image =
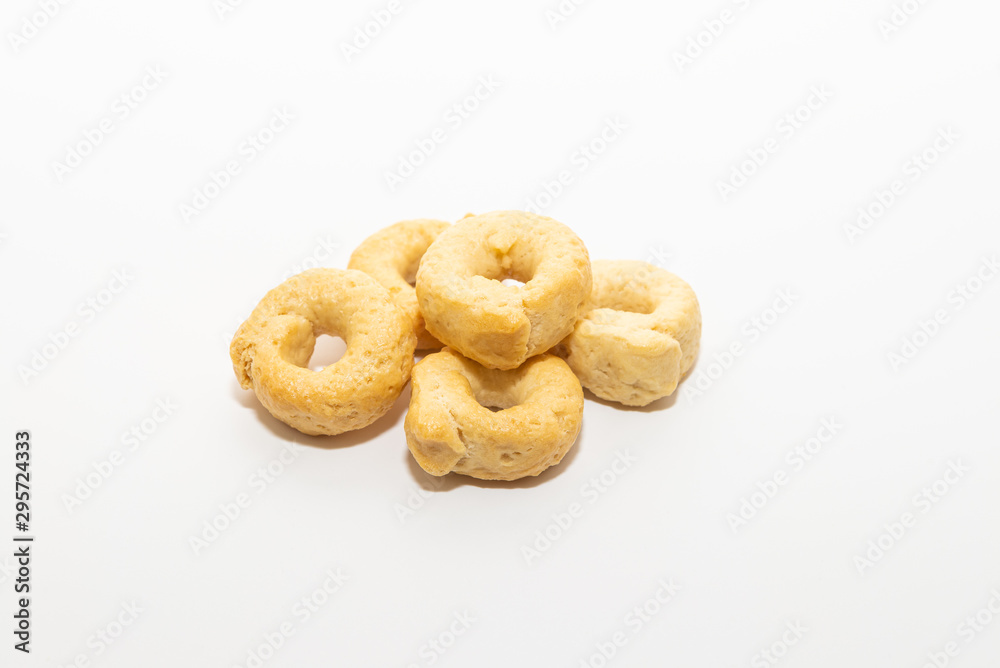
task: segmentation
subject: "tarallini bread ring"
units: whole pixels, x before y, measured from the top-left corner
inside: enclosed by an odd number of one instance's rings
[[[389,226],[368,237],[351,255],[348,268],[362,271],[368,274],[388,290],[392,299],[411,319],[416,336],[418,349],[440,348],[442,344],[426,331],[413,285],[419,264],[426,250],[439,234],[450,226],[447,222],[429,219],[418,219],[399,222]]]
[[[557,350],[577,375],[583,385],[599,397],[631,406],[643,406],[674,392],[678,383],[694,362],[700,346],[701,316],[698,300],[688,284],[670,272],[645,262],[597,260],[593,264],[593,291],[585,313]]]
[[[490,370],[447,348],[423,358],[413,369],[411,399],[404,426],[408,446],[417,463],[430,475],[441,476],[452,471],[484,480],[512,480],[535,475],[560,462],[579,434],[583,409],[583,393],[580,383],[563,359],[547,354],[536,356],[515,370]],[[495,412],[490,407],[502,409]]]
[[[427,330],[444,344],[487,367],[497,369],[514,369],[531,357],[548,350],[569,334],[591,291],[591,272],[589,256],[583,242],[566,226],[550,218],[519,211],[501,211],[464,218],[441,233],[423,256],[416,278],[416,293]],[[508,278],[523,282],[522,286],[505,285],[501,281]]]
[[[410,318],[392,302],[386,289],[365,273],[353,270],[313,269],[294,276],[267,293],[235,335],[230,348],[234,371],[243,389],[252,388],[259,400],[274,417],[308,435],[333,435],[367,426],[388,411],[409,379],[416,341]],[[340,335],[348,346],[342,358],[317,372],[306,368],[318,334]]]

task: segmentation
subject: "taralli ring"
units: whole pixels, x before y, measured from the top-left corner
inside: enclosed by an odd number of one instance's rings
[[[401,392],[410,376],[416,340],[410,318],[391,301],[388,291],[366,274],[355,270],[313,269],[294,276],[267,293],[237,332],[229,349],[236,377],[244,389],[252,388],[259,400],[274,417],[304,433],[333,435],[367,426],[387,412]],[[323,333],[342,337],[348,346],[342,358],[317,372],[306,368],[314,349],[316,337]]]
[[[535,475],[560,462],[579,434],[583,409],[583,393],[580,383],[565,362],[556,356],[545,354],[533,358],[516,370],[491,370],[446,348],[425,358],[413,368],[411,401],[404,425],[408,447],[418,464],[431,475],[442,476],[452,471],[484,480],[512,480]]]
[[[519,211],[502,211],[465,218],[441,233],[423,256],[416,278],[416,294],[428,331],[446,345],[487,367],[497,369],[515,369],[530,357],[547,351],[569,334],[591,290],[591,272],[589,256],[581,239],[567,227],[550,218]],[[523,282],[521,286],[504,285],[504,278]]]
[[[577,375],[583,385],[599,397],[631,406],[643,406],[674,392],[680,380],[693,364],[699,350],[701,330],[701,316],[698,300],[690,286],[675,275],[644,261],[593,261],[593,291],[586,312],[557,350]]]
[[[427,219],[418,219],[400,222],[389,226],[368,237],[351,255],[348,268],[362,271],[368,274],[388,290],[392,299],[411,319],[416,336],[418,349],[440,348],[442,344],[426,331],[423,318],[420,313],[415,290],[413,286],[420,261],[428,247],[449,224],[443,221]]]

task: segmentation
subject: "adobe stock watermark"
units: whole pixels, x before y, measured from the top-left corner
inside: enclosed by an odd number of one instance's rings
[[[120,608],[109,622],[87,637],[86,642],[86,651],[77,653],[71,661],[65,664],[59,664],[59,668],[90,668],[91,662],[103,656],[122,636],[126,631],[134,625],[145,610],[140,604],[134,601],[120,603]]]
[[[969,467],[962,463],[961,459],[949,460],[947,467],[938,479],[922,488],[911,497],[912,508],[908,508],[890,522],[883,524],[881,531],[877,537],[868,541],[866,549],[854,556],[853,562],[860,575],[871,569],[915,527],[921,517],[925,515],[941,501],[970,471]]]
[[[616,451],[615,456],[611,463],[598,474],[588,479],[579,487],[579,495],[583,500],[570,502],[564,509],[551,514],[551,522],[541,529],[536,530],[532,540],[522,545],[520,551],[525,563],[530,566],[546,552],[551,549],[584,514],[587,508],[595,503],[615,485],[626,472],[630,470],[638,459],[626,449]]]
[[[452,621],[442,630],[422,644],[418,651],[418,656],[422,661],[408,663],[406,668],[419,668],[432,665],[449,651],[459,639],[465,635],[477,620],[467,611],[455,612],[452,616]]]
[[[785,623],[785,628],[780,638],[762,649],[751,658],[750,664],[752,668],[769,668],[780,662],[788,653],[790,649],[799,643],[809,629],[797,620]]]
[[[901,0],[903,1],[894,3],[888,15],[880,19],[877,23],[877,27],[884,41],[888,42],[897,32],[907,25],[914,16],[927,4],[928,0]]]
[[[70,342],[78,336],[132,284],[134,277],[130,268],[125,267],[112,271],[111,279],[100,289],[80,302],[73,315],[57,330],[48,334],[46,342],[29,353],[28,361],[19,365],[16,370],[22,382],[26,386],[48,368],[53,361],[69,346]]]
[[[413,0],[390,0],[382,7],[371,11],[368,19],[357,25],[354,29],[350,39],[341,41],[340,49],[345,61],[349,64],[377,40],[403,10],[406,5],[412,4]]]
[[[630,276],[628,281],[625,285],[626,289],[632,288],[642,290],[646,281],[653,273],[655,269],[667,269],[670,259],[674,256],[663,245],[653,246],[648,247],[644,262],[652,267],[641,266]]]
[[[784,465],[777,468],[763,480],[756,483],[754,491],[740,499],[740,504],[736,511],[727,514],[726,520],[734,534],[750,523],[758,514],[793,478],[795,473],[799,472],[820,453],[843,430],[843,425],[836,416],[823,418],[815,434],[802,443],[791,448],[784,457]]]
[[[287,269],[282,275],[281,282],[293,276],[310,269],[326,266],[336,257],[341,247],[341,243],[333,238],[331,234],[317,237],[315,245],[310,253]]]
[[[4,585],[17,571],[17,569],[9,557],[4,556],[0,556],[0,585]]]
[[[444,478],[421,473],[423,484],[414,483],[411,487],[403,502],[394,502],[393,509],[400,524],[404,524],[419,511],[424,508],[426,504],[443,486]]]
[[[669,265],[670,260],[673,258],[673,253],[661,244],[654,246],[649,246],[644,261],[658,268],[666,269]]]
[[[683,73],[698,59],[717,42],[730,26],[734,24],[752,4],[754,0],[732,0],[729,6],[724,7],[712,18],[704,20],[701,27],[689,35],[683,48],[673,50],[672,55],[673,59],[679,73]]]
[[[212,0],[212,8],[219,20],[223,21],[233,12],[244,5],[247,0]]]
[[[759,145],[746,150],[746,156],[732,167],[727,178],[717,180],[716,188],[723,202],[727,201],[749,182],[770,159],[792,140],[799,131],[827,104],[834,94],[824,83],[811,87],[803,102],[781,116],[774,125],[774,133]]]
[[[235,155],[225,161],[218,170],[212,170],[199,186],[195,187],[191,200],[179,203],[179,212],[183,221],[187,223],[207,210],[246,168],[251,163],[259,157],[291,124],[296,118],[284,105],[273,109],[270,117],[255,131],[245,137],[239,144]]]
[[[934,139],[926,146],[913,154],[902,164],[900,174],[883,187],[877,188],[868,202],[857,208],[854,220],[843,224],[842,228],[848,241],[852,245],[886,215],[911,186],[919,181],[934,164],[955,145],[960,136],[951,126],[938,128]]]
[[[107,112],[96,122],[82,130],[80,138],[69,143],[64,147],[62,161],[56,160],[51,163],[52,172],[58,183],[62,182],[85,162],[87,158],[115,132],[166,79],[169,74],[162,70],[160,65],[152,65],[146,67],[138,82],[117,96]]]
[[[7,33],[8,41],[14,53],[18,53],[29,41],[33,39],[62,12],[63,8],[73,0],[37,0],[38,9],[22,17],[16,31],[12,30]]]
[[[956,626],[953,637],[938,649],[928,650],[925,655],[927,660],[920,668],[945,668],[951,664],[952,660],[960,655],[964,647],[971,643],[993,623],[1000,615],[1000,588],[994,587],[987,593],[989,597],[983,606],[975,610],[968,615]]]
[[[571,18],[582,5],[586,4],[587,0],[559,0],[558,3],[545,10],[544,17],[550,28],[554,32]]]
[[[995,254],[988,257],[982,257],[980,263],[971,275],[955,285],[946,297],[945,304],[935,309],[929,317],[920,319],[887,354],[887,359],[891,369],[897,371],[915,359],[937,336],[946,325],[978,296],[1000,271],[1000,267]]]
[[[92,470],[85,475],[77,478],[72,492],[63,492],[61,499],[67,512],[71,515],[124,464],[130,454],[138,451],[174,414],[180,407],[168,397],[156,399],[154,408],[148,415],[121,433],[120,442],[123,447],[114,449],[104,458],[91,464]]]
[[[575,183],[578,177],[584,173],[621,138],[625,130],[631,126],[619,116],[606,118],[600,129],[589,139],[580,144],[569,157],[569,164],[561,168],[549,178],[543,180],[533,194],[528,197],[523,210],[540,215],[551,207],[557,199]]]
[[[414,175],[420,167],[470,119],[488,99],[492,97],[502,84],[491,75],[484,75],[479,78],[474,88],[466,95],[454,103],[442,115],[443,125],[436,126],[426,135],[413,140],[415,148],[398,156],[396,170],[386,170],[383,175],[390,192],[394,192],[403,183]]]
[[[323,607],[327,605],[351,578],[341,567],[327,569],[323,581],[293,604],[287,618],[270,631],[263,634],[258,642],[248,649],[245,657],[241,662],[233,664],[233,668],[259,668],[267,663],[288,640],[293,637],[299,628],[309,622]]]
[[[230,500],[219,504],[217,513],[203,522],[199,530],[188,537],[188,544],[195,556],[200,556],[208,547],[216,542],[252,505],[255,498],[262,495],[286,472],[288,467],[297,460],[306,446],[291,442],[286,442],[277,456],[258,468],[248,478],[246,485],[249,489],[241,490]]]
[[[245,315],[232,320],[229,329],[220,333],[221,342],[224,347],[224,349],[228,354],[234,337],[239,328],[245,321]],[[252,312],[253,306],[244,309],[243,313],[248,313]]]
[[[740,329],[740,336],[721,352],[714,353],[711,360],[702,360],[696,366],[696,371],[682,383],[682,393],[686,400],[692,404],[706,392],[733,367],[737,359],[746,354],[748,347],[757,342],[787,314],[799,299],[798,295],[788,288],[778,291],[770,304],[744,322]]]
[[[640,634],[645,627],[655,619],[669,603],[674,600],[680,588],[672,578],[661,578],[656,581],[656,588],[652,594],[625,614],[622,623],[623,628],[618,629],[594,644],[594,650],[578,664],[579,668],[604,668],[629,642]]]

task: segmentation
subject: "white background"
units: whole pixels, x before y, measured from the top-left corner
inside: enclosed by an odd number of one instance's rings
[[[1000,251],[996,190],[1000,108],[996,2],[909,2],[898,31],[878,26],[894,14],[892,1],[586,2],[555,23],[556,2],[404,1],[390,23],[348,59],[343,48],[388,2],[246,2],[229,13],[207,0],[180,2],[69,2],[46,21],[38,2],[13,0],[2,9],[0,260],[2,291],[2,541],[13,533],[14,432],[32,430],[33,650],[29,657],[12,650],[12,548],[0,550],[0,665],[103,666],[246,666],[286,621],[293,632],[262,666],[768,666],[772,647],[779,666],[922,666],[954,641],[949,666],[995,667],[1000,650],[1000,619],[971,634],[964,620],[986,608],[1000,582],[997,387],[1000,288],[984,262]],[[529,482],[491,485],[453,475],[437,485],[411,462],[402,431],[408,390],[387,417],[365,430],[334,438],[306,438],[273,419],[234,381],[228,339],[262,295],[289,274],[311,264],[342,267],[361,239],[396,220],[525,207],[537,202],[583,237],[593,257],[649,260],[676,272],[695,287],[705,316],[701,358],[675,397],[638,411],[587,399],[582,437],[561,466]],[[445,138],[411,175],[392,189],[385,178],[439,127]],[[202,550],[190,544],[240,493],[252,503]],[[331,568],[350,578],[305,621],[293,606],[323,585]],[[231,159],[241,170],[196,216],[181,212]],[[842,426],[801,469],[785,458],[831,418]],[[729,517],[780,469],[788,478],[743,526]],[[249,161],[241,146],[283,108],[295,118]],[[307,444],[263,491],[251,478],[291,444]],[[846,228],[898,179],[895,199],[861,235]],[[636,460],[603,494],[587,482],[607,471],[620,450]],[[497,83],[458,124],[448,110],[475,93],[481,76]],[[591,161],[579,153],[610,120],[625,126]],[[915,520],[866,566],[860,560],[906,512]],[[891,360],[938,310],[945,321],[901,362]],[[925,171],[911,168],[942,130],[957,136]],[[754,173],[725,200],[718,188],[737,168]],[[961,477],[920,499],[951,463],[966,469]],[[565,531],[550,525],[575,502],[584,510]],[[556,539],[535,558],[524,553],[546,529]],[[555,198],[537,198],[564,170],[569,184]],[[451,643],[449,627],[465,612],[476,621]],[[80,146],[87,155],[67,173],[55,165]],[[152,432],[132,451],[121,439],[134,427]],[[142,608],[124,630],[115,625],[123,604]],[[88,477],[101,483],[80,503],[68,502]],[[679,588],[669,603],[655,601],[661,578]],[[177,405],[166,421],[151,422],[159,399]],[[761,167],[740,164],[767,144],[773,149]],[[85,144],[104,118],[112,128],[94,148]],[[699,38],[705,46],[683,65],[676,57]],[[769,311],[783,290],[794,296],[783,314]],[[122,454],[109,476],[95,476],[116,450]],[[146,67],[165,76],[142,90]],[[633,607],[655,610],[637,629]],[[124,269],[125,289],[104,291]],[[615,634],[627,641],[605,661]]]

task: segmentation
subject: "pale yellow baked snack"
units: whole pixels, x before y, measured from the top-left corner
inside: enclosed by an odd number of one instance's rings
[[[229,349],[235,373],[243,389],[252,388],[261,402],[275,418],[309,435],[333,435],[367,426],[386,413],[400,394],[411,372],[416,341],[410,318],[392,302],[388,292],[372,278],[360,271],[320,268],[298,274],[267,293],[235,335]],[[306,368],[319,334],[339,335],[348,344],[343,358],[317,372]]]
[[[348,263],[348,268],[362,271],[368,274],[388,290],[393,300],[411,319],[416,336],[418,349],[439,349],[442,344],[426,331],[423,318],[420,313],[415,290],[413,286],[419,264],[426,250],[439,234],[450,225],[446,222],[430,219],[417,219],[399,222],[382,229],[365,239],[353,252]]]
[[[534,357],[515,370],[490,370],[447,348],[423,358],[413,369],[411,399],[404,426],[408,446],[417,463],[429,474],[439,476],[454,472],[485,480],[513,480],[538,474],[559,462],[574,443],[580,430],[583,410],[583,392],[579,381],[564,361],[553,355],[545,354]]]
[[[416,276],[416,293],[427,330],[444,344],[489,368],[514,370],[530,357],[547,351],[569,334],[591,290],[591,273],[589,256],[583,242],[566,226],[550,218],[519,211],[500,211],[464,218],[440,234],[424,255]],[[510,278],[523,282],[523,286],[505,286],[501,281]]]
[[[584,386],[599,397],[631,406],[643,406],[674,392],[680,380],[693,364],[700,346],[701,316],[698,300],[690,286],[672,273],[645,262],[597,260],[593,262],[593,290],[585,313],[577,323],[573,331],[554,352],[565,358]]]

